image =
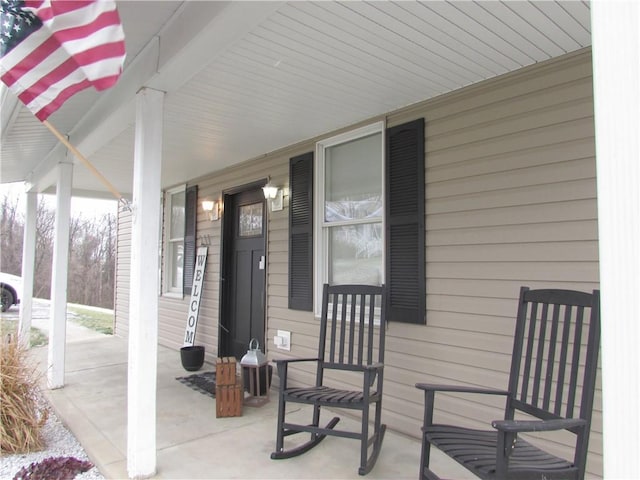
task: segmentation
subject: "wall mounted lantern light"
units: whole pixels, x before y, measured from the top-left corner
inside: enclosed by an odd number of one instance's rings
[[[219,202],[211,200],[202,200],[202,206],[203,210],[208,213],[210,221],[214,221],[219,219],[220,215],[220,207]]]
[[[271,211],[279,211],[283,210],[283,201],[284,193],[282,188],[272,185],[270,181],[263,187],[262,187],[265,198],[269,202]]]
[[[278,195],[278,191],[279,191],[278,187],[274,186],[270,183],[269,183],[262,187],[264,195],[266,199],[274,199]]]

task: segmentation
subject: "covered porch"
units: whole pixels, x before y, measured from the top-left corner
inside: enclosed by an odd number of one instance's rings
[[[217,437],[214,406],[175,381],[176,351],[158,346],[158,325],[171,306],[181,313],[187,299],[160,295],[157,246],[162,208],[157,198],[170,187],[202,180],[310,139],[399,111],[430,98],[427,145],[438,147],[438,136],[451,138],[451,158],[438,166],[427,152],[426,168],[460,170],[445,179],[427,175],[443,199],[474,198],[450,187],[476,175],[494,181],[493,171],[475,170],[454,155],[461,145],[475,151],[472,160],[483,160],[481,147],[496,134],[485,113],[469,112],[475,98],[443,120],[447,128],[437,131],[433,110],[465,87],[583,50],[592,57],[593,96],[588,114],[572,113],[588,141],[595,140],[594,176],[580,214],[591,210],[589,235],[575,237],[590,249],[585,260],[599,272],[585,276],[572,255],[554,255],[552,264],[566,282],[597,282],[602,291],[603,340],[602,353],[602,445],[605,477],[622,478],[638,476],[638,408],[625,408],[638,395],[638,301],[638,207],[638,5],[621,1],[615,9],[603,2],[561,2],[458,2],[374,3],[318,2],[120,2],[130,61],[117,87],[98,98],[92,93],[74,98],[53,118],[58,126],[132,204],[130,264],[120,281],[129,319],[128,343],[114,338],[111,353],[101,345],[88,352],[75,351],[81,346],[65,346],[66,265],[70,196],[105,196],[106,190],[83,168],[75,168],[73,157],[11,96],[2,99],[2,182],[24,181],[28,198],[23,271],[26,290],[33,284],[37,192],[57,192],[56,254],[49,357],[40,352],[47,369],[51,400],[103,471],[110,477],[186,477],[192,465],[202,476],[303,478],[308,475],[333,477],[326,469],[343,457],[349,466],[332,478],[353,475],[349,442],[327,442],[311,454],[281,464],[262,457],[272,449],[273,419],[249,422],[249,415]],[[459,319],[458,305],[474,304],[473,316],[491,316],[510,300],[502,282],[527,283],[538,278],[512,260],[500,239],[493,241],[499,254],[488,274],[489,288],[479,292],[474,274],[452,281],[440,272],[463,266],[487,271],[485,250],[474,230],[472,245],[463,258],[451,253],[453,241],[444,242],[439,264],[427,243],[430,319],[413,351],[439,352],[430,347],[444,343],[433,335],[447,329],[448,352],[461,351],[469,359],[465,375],[477,367],[477,321],[463,315],[461,324],[435,323],[434,311]],[[395,331],[397,378],[395,422],[408,423],[406,397],[413,392],[413,373],[433,372],[425,359],[408,375],[404,355],[417,330]],[[373,478],[415,478],[418,450],[417,442],[396,449],[396,437],[388,438]],[[295,327],[277,301],[286,287],[283,273],[272,268],[276,281],[267,292],[279,314],[265,317],[268,328]],[[487,209],[479,230],[502,223],[509,206],[499,202]],[[547,131],[530,124],[517,132],[528,138],[534,133],[548,136],[559,118],[539,112],[546,121]],[[466,225],[477,204],[454,207],[454,229]],[[281,161],[254,168],[252,176],[286,175]],[[188,414],[197,428],[184,437],[190,421],[181,417],[185,403],[173,394],[196,396]],[[496,95],[498,124],[514,124],[501,96]],[[533,202],[539,225],[550,220],[539,206],[549,198],[541,193]],[[22,303],[22,329],[30,325],[31,297]],[[531,174],[522,190],[554,183],[556,176],[541,183]],[[202,197],[233,187],[210,182]],[[204,470],[222,457],[233,470]],[[514,186],[507,174],[493,188],[504,190]],[[285,266],[284,252],[276,249],[272,266]],[[536,270],[548,257],[524,258]],[[505,199],[483,183],[485,197]],[[90,446],[94,441],[107,460],[98,459]],[[465,283],[475,288],[462,294],[453,287]],[[217,306],[208,313],[213,326],[219,317]],[[480,381],[455,372],[454,381]],[[427,214],[427,234],[438,214]],[[284,216],[272,224],[286,232]],[[253,440],[251,462],[243,447]],[[551,224],[544,233],[545,243],[556,229]],[[214,230],[201,211],[205,232]],[[527,120],[538,105],[521,111]],[[470,127],[461,128],[454,121],[463,117]],[[573,218],[570,213],[555,222],[558,226]],[[514,139],[513,131],[501,131],[506,140]],[[81,405],[85,412],[62,410]],[[582,178],[583,169],[566,182]],[[316,475],[315,462],[326,470]],[[476,311],[478,298],[486,309]],[[407,468],[400,473],[382,468]],[[479,137],[475,125],[486,127]],[[583,157],[593,158],[592,146]],[[523,218],[522,208],[512,218]],[[526,171],[514,164],[509,169]]]
[[[244,407],[242,417],[216,418],[215,399],[178,382],[175,378],[189,375],[177,360],[180,352],[160,346],[158,350],[157,393],[157,472],[153,478],[183,478],[310,479],[314,478],[335,479],[363,478],[357,474],[359,444],[348,439],[328,438],[307,455],[284,461],[270,460],[270,454],[275,446],[277,403],[274,397],[263,407]],[[76,437],[92,461],[106,478],[127,478],[127,341],[118,336],[99,336],[86,340],[67,343],[65,388],[44,391],[56,414]],[[389,430],[378,463],[366,478],[377,479],[393,479],[415,478],[419,469],[420,441]],[[440,465],[439,470],[449,478],[470,479],[475,477],[439,452],[434,451],[432,461]],[[40,347],[31,351],[43,372],[46,367],[47,347]],[[359,422],[343,417],[341,421],[359,426]],[[214,365],[206,364],[201,371],[216,370]],[[420,425],[416,424],[416,438],[419,434]]]

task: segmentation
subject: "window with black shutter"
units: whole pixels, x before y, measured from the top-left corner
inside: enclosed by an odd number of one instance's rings
[[[353,274],[354,278],[363,278],[362,283],[385,283],[389,289],[387,320],[419,324],[425,324],[426,308],[425,244],[425,227],[424,118],[385,130],[384,170],[384,216],[385,220],[384,245],[384,278],[373,279],[373,275],[362,275],[363,268]],[[289,308],[313,311],[314,291],[313,237],[314,161],[313,152],[290,159],[290,188],[289,303]],[[338,145],[374,133],[376,126],[372,125],[353,132],[353,137],[348,132],[318,145],[322,148]],[[362,249],[368,246],[365,240],[377,236],[375,224],[368,219],[376,216],[373,211],[356,222],[356,227],[365,226],[369,231],[366,236],[356,232]],[[368,205],[375,205],[374,199],[363,201],[356,193],[347,202],[341,202],[353,211],[366,209]],[[321,247],[321,268],[329,272],[329,279],[325,278],[323,272],[317,272],[319,284],[332,279],[332,265],[322,265],[331,262],[330,256]],[[370,168],[381,168],[372,155]],[[317,218],[319,222],[326,228],[327,220]],[[362,176],[367,172],[360,170]],[[329,203],[327,208],[335,207]],[[376,255],[375,250],[370,258]]]
[[[191,290],[193,282],[195,267],[196,250],[197,218],[198,186],[194,185],[186,189],[185,194],[185,221],[183,269],[183,295],[191,295]]]
[[[424,119],[419,119],[414,121],[388,129],[386,133],[386,240],[386,282],[389,290],[388,305],[388,320],[420,324],[425,324],[426,304],[425,251],[425,186]]]
[[[290,205],[289,228],[289,309],[312,311],[313,307],[313,151],[290,159]]]

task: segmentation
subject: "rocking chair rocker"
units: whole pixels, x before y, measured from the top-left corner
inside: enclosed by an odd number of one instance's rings
[[[357,439],[361,442],[361,459],[358,474],[365,475],[372,469],[378,457],[386,427],[381,421],[385,327],[385,288],[365,285],[346,285],[334,286],[324,285],[321,323],[320,327],[318,357],[307,359],[289,359],[275,360],[280,381],[276,449],[271,455],[271,459],[285,459],[302,454],[314,447],[328,435]],[[361,411],[361,429],[357,432],[334,429],[340,418],[335,416],[326,426],[319,426],[321,407],[342,408]],[[289,387],[287,377],[288,367],[291,362],[315,362],[317,366],[315,386]],[[293,402],[313,405],[313,416],[309,426],[285,422],[285,409],[287,402]],[[347,390],[326,385],[329,375],[325,375],[330,369],[337,375],[357,375],[359,388]],[[311,437],[306,443],[285,450],[284,437],[301,432],[311,433]],[[373,432],[369,435],[369,411],[371,405],[375,405]]]

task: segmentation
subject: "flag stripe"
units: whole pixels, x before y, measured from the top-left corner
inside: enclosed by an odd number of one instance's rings
[[[87,83],[86,87],[78,88],[73,92],[75,93],[88,86],[91,86],[88,79],[83,75],[81,70],[73,70],[70,74],[58,82],[50,86],[43,92],[28,103],[24,103],[33,113],[41,110],[54,101],[65,91],[78,85],[82,85],[85,79]],[[63,105],[59,102],[59,106]]]
[[[125,54],[124,35],[115,3],[108,0],[71,1],[29,0],[24,2],[25,10],[32,10],[42,22],[42,26],[36,30],[31,25],[31,32],[3,56],[0,72],[2,79],[34,113],[39,119],[44,120],[74,94],[90,86],[102,90],[115,84],[122,70]]]
[[[70,86],[60,92],[57,97],[35,113],[35,116],[43,122],[50,114],[54,112],[69,98],[78,92],[91,86],[91,81],[85,79],[78,83]]]
[[[119,17],[117,11],[112,11],[108,12],[105,12],[97,17],[90,23],[77,27],[72,27],[57,31],[55,35],[58,40],[62,43],[89,37],[101,29],[115,25],[119,25]],[[122,39],[124,39],[124,34],[122,34]]]
[[[117,74],[109,77],[103,77],[96,81],[91,82],[87,79],[82,70],[74,69],[71,73],[56,83],[48,86],[44,91],[34,98],[27,97],[26,95],[31,90],[26,90],[19,98],[34,112],[42,110],[46,105],[60,96],[62,92],[75,85],[79,84],[84,80],[90,82],[75,91],[86,88],[88,86],[92,86],[98,90],[103,90],[114,85],[119,77]],[[104,62],[110,62],[114,65],[118,63],[119,59],[107,59],[101,64],[95,63],[91,66],[97,69],[104,69]],[[107,68],[112,68],[108,65]]]
[[[9,85],[19,80],[22,89],[30,88],[41,82],[52,84],[60,79],[56,74],[57,69],[70,59],[76,67],[84,67],[98,60],[109,58],[116,58],[121,59],[125,53],[124,42],[106,43],[101,43],[102,38],[97,38],[101,41],[78,41],[69,47],[74,56],[70,57],[63,50],[53,51],[49,48],[51,39],[41,46],[26,59],[24,65],[18,65],[13,69],[14,77],[9,81],[2,80]],[[101,76],[101,71],[94,71],[87,77],[93,81]],[[99,34],[98,37],[110,38],[107,31],[105,35]],[[87,45],[98,45],[97,47],[86,49]],[[39,63],[38,70],[32,68]],[[114,66],[117,72],[118,66]],[[75,50],[82,47],[82,50]]]
[[[44,57],[47,51],[50,53],[58,47],[54,39],[53,40],[45,29],[41,28],[22,41],[20,45],[9,52],[2,57],[2,70],[9,72],[15,69],[17,72],[12,73],[12,78],[19,78],[24,73],[17,73],[30,69],[39,64]],[[49,47],[47,47],[46,43],[49,43]],[[46,52],[43,57],[42,52]]]
[[[53,3],[40,0],[35,1],[28,1],[24,4],[29,8],[33,8],[39,18],[44,22],[65,14],[88,7],[96,3],[91,0],[64,0],[66,1],[57,0]]]
[[[111,81],[99,81],[104,71],[117,71],[121,62],[120,57],[111,58],[105,56],[100,62],[94,62],[103,49],[111,50],[112,46],[108,44],[99,46],[81,53],[75,57],[66,59],[42,78],[27,87],[19,85],[15,86],[16,95],[28,106],[39,96],[43,96],[42,102],[47,102],[47,98],[57,97],[61,84],[64,88],[70,82],[76,82],[72,79],[64,80],[70,75],[77,71],[90,80],[96,81],[95,88],[100,91],[113,85]],[[78,62],[81,63],[81,70],[78,69]],[[106,78],[112,79],[113,75]]]
[[[96,64],[95,59],[101,53],[100,50],[107,49],[111,49],[111,45],[101,45],[81,53],[75,57],[71,57],[67,59],[48,74],[29,87],[24,94],[20,95],[20,99],[26,104],[30,103],[37,97],[47,90],[51,86],[63,80],[76,70],[79,63],[84,66],[89,66],[92,64]],[[83,68],[84,73],[90,80],[92,76],[100,73],[100,68]]]
[[[69,76],[69,75],[77,70],[77,66],[71,57],[66,60],[42,78],[25,89],[23,93],[19,95],[20,100],[27,105],[44,92],[52,85]]]

